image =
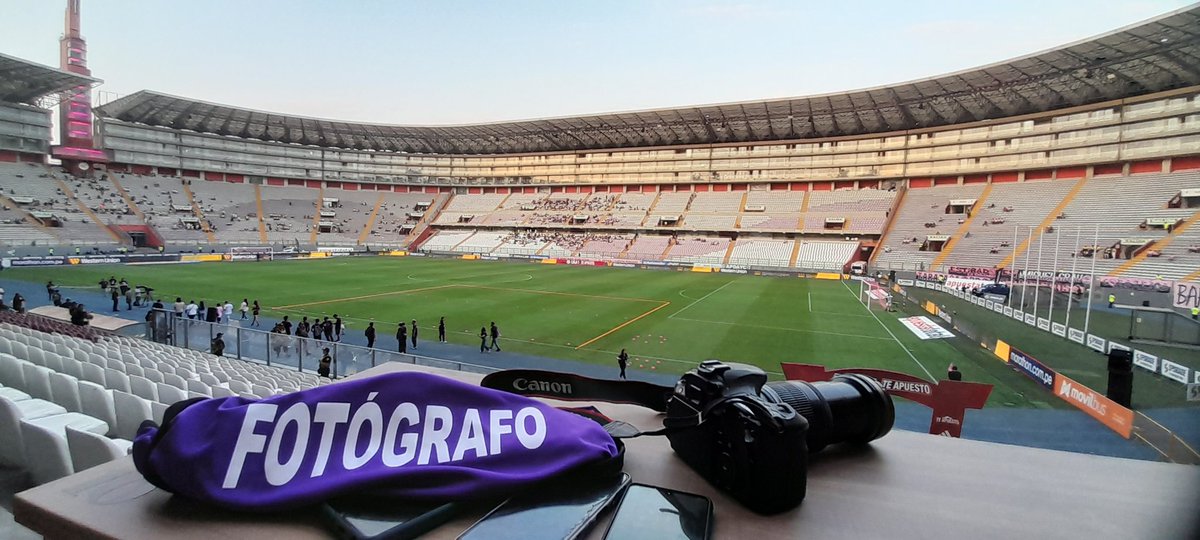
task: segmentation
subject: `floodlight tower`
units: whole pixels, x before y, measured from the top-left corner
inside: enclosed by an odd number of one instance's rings
[[[93,118],[91,104],[91,86],[86,82],[63,93],[59,105],[60,144],[52,148],[51,154],[61,160],[65,169],[78,176],[90,176],[96,163],[108,163],[106,152],[96,148],[93,131]],[[60,68],[65,71],[90,77],[91,73],[87,66],[86,53],[86,43],[80,32],[80,0],[68,0],[65,15],[65,29],[60,41]]]

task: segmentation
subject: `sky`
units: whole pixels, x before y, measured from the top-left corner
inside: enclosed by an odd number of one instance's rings
[[[1102,0],[812,1],[526,0],[486,1],[443,0],[420,2],[374,0],[83,0],[82,26],[93,76],[105,80],[93,97],[98,103],[145,89],[224,104],[299,115],[364,122],[424,125],[474,123],[786,97],[850,90],[928,77],[1001,61],[1094,36],[1189,5],[1181,0]],[[57,67],[66,0],[0,0],[0,52]]]

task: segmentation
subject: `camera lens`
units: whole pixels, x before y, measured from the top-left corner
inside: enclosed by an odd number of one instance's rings
[[[846,442],[862,444],[883,436],[892,428],[894,421],[894,406],[891,398],[873,378],[859,374],[838,374],[831,381],[810,383],[801,381],[773,382],[764,385],[762,392],[765,398],[772,401],[789,405],[808,420],[810,425],[807,438],[809,452],[818,452],[830,444]]]

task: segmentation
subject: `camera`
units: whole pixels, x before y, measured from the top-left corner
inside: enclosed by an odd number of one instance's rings
[[[754,366],[709,360],[683,375],[667,402],[667,417],[664,422],[672,448],[686,463],[715,486],[727,492],[749,509],[762,514],[772,514],[795,508],[805,497],[808,454],[818,452],[829,445],[845,442],[863,444],[885,435],[894,423],[894,408],[891,398],[873,378],[857,374],[838,374],[831,381],[812,383],[794,381],[767,383],[767,373]]]

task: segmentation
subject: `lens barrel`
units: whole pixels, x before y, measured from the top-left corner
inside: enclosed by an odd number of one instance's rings
[[[807,441],[809,453],[818,452],[829,445],[845,442],[863,444],[883,436],[892,428],[894,421],[894,406],[891,398],[873,378],[860,374],[838,374],[830,381],[812,383],[800,381],[772,382],[763,386],[762,394],[768,400],[789,405],[809,421]]]

